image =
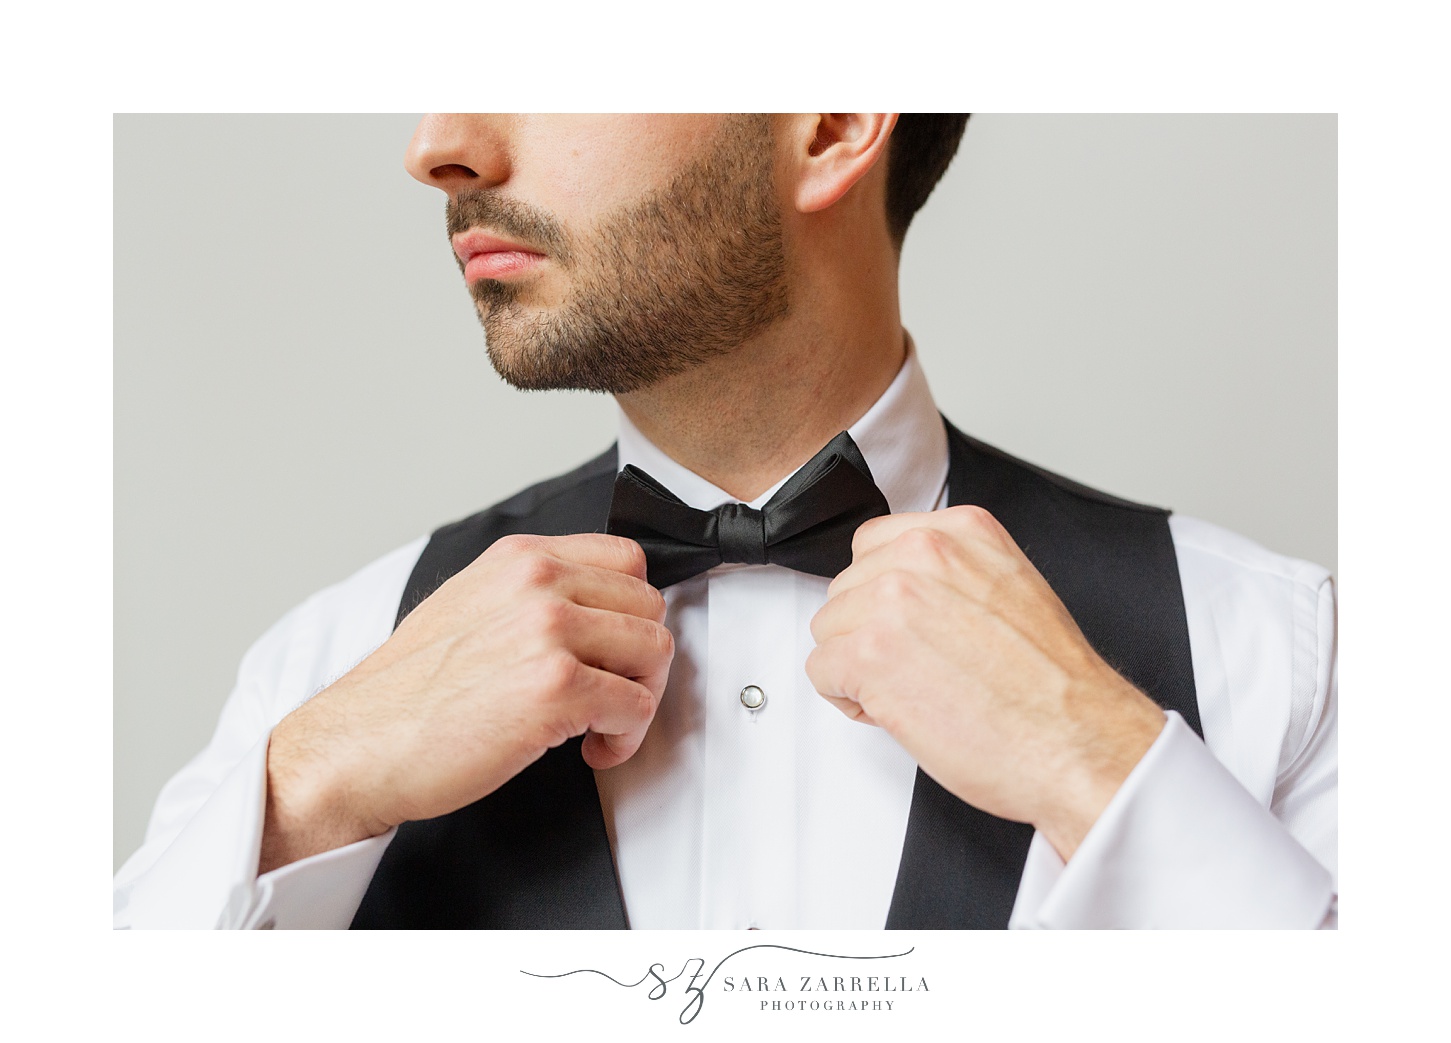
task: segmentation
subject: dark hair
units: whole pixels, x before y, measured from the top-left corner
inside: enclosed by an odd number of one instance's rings
[[[927,200],[956,153],[970,114],[901,113],[890,139],[887,157],[887,190],[886,207],[889,232],[899,251],[912,218]]]

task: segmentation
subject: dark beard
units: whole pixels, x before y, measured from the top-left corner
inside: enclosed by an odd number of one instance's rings
[[[486,334],[489,359],[505,381],[523,390],[574,389],[618,394],[633,391],[729,352],[785,316],[789,305],[780,211],[775,202],[770,128],[764,117],[745,117],[727,124],[709,155],[683,169],[666,187],[607,217],[588,242],[574,242],[549,215],[523,204],[482,193],[462,193],[448,208],[449,234],[475,226],[489,228],[544,249],[569,278],[569,296],[556,310],[533,314],[519,303],[520,285],[495,280],[478,280],[470,289]]]

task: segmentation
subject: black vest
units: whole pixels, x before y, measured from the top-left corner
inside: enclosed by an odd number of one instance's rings
[[[446,816],[403,824],[384,855],[352,924],[353,928],[620,929],[628,927],[592,769],[583,762],[578,738],[554,748],[494,793]],[[1166,511],[1118,499],[1027,464],[959,432],[949,424],[949,503],[982,505],[1001,523],[1055,590],[1099,655],[1165,708],[1175,710],[1201,735],[1181,585]],[[1004,928],[1008,923],[1033,831],[1031,826],[990,816],[950,794],[918,769],[887,928],[935,929]],[[434,533],[411,574],[399,609],[398,621],[499,538],[516,532],[552,536],[604,530],[617,468],[613,448],[580,467]]]

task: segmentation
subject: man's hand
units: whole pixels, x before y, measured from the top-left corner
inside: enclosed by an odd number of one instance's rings
[[[401,822],[440,816],[483,798],[547,751],[584,732],[583,757],[595,769],[621,764],[638,749],[661,698],[673,652],[673,637],[663,625],[665,598],[646,582],[646,560],[638,543],[611,535],[589,534],[557,537],[511,536],[498,541],[413,611],[386,642],[348,674],[282,720],[272,732],[268,755],[268,802],[259,872],[384,832]]]
[[[1165,724],[1162,710],[1097,656],[1059,599],[998,522],[982,508],[963,506],[930,513],[886,516],[865,523],[854,536],[852,565],[832,582],[827,603],[811,622],[817,646],[807,659],[807,672],[817,690],[849,717],[886,728],[939,784],[966,802],[1000,817],[1034,824],[1066,861]]]

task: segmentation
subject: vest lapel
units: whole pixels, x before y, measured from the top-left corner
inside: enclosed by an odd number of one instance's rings
[[[975,504],[986,508],[1008,531],[1053,588],[1099,654],[1166,709],[1176,710],[1201,735],[1179,574],[1165,511],[1122,501],[1038,469],[962,434],[949,424],[949,505]],[[1006,928],[1034,829],[1030,826],[994,817],[953,797],[919,768],[916,777],[904,847],[887,923],[889,929]]]

